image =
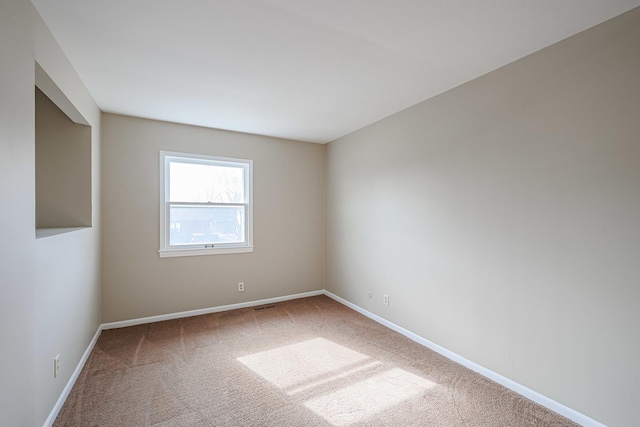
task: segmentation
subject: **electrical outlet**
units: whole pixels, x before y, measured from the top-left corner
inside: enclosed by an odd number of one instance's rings
[[[244,290],[244,282],[239,282],[238,285],[238,290],[239,292],[243,292]]]
[[[388,306],[389,304],[389,297],[386,293],[383,297],[383,304]]]
[[[54,359],[54,368],[53,375],[56,379],[60,371],[60,355],[57,355]]]

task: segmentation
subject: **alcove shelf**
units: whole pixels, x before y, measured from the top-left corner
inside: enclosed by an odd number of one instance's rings
[[[35,187],[36,204],[35,220],[36,238],[42,238],[75,231],[90,227],[92,222],[91,185],[91,126],[73,121],[38,86],[38,80],[36,80],[35,95]],[[45,79],[45,87],[51,91],[50,82]]]

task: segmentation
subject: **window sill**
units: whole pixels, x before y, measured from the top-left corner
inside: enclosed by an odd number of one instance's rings
[[[249,246],[247,247],[221,248],[193,249],[163,250],[158,251],[160,258],[171,257],[197,256],[206,255],[218,255],[223,254],[244,253],[248,253],[253,252],[254,246]]]

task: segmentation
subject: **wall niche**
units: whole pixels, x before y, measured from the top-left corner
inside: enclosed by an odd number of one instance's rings
[[[91,168],[91,127],[71,120],[37,85],[35,91],[35,131],[36,237],[40,238],[88,227],[92,225]]]

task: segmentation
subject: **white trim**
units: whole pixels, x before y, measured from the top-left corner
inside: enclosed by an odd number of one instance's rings
[[[166,246],[166,215],[167,215],[165,203],[167,197],[166,178],[168,165],[165,159],[166,152],[161,150],[159,152],[159,175],[160,173],[159,182],[159,221],[160,226],[159,235],[159,252],[163,251]]]
[[[493,381],[551,410],[585,427],[605,427],[607,426],[583,414],[497,373],[463,357],[420,336],[358,306],[330,292],[325,290],[324,294],[338,302],[395,331],[424,346],[442,355],[455,362],[468,368]]]
[[[252,301],[227,305],[181,312],[147,317],[116,322],[106,323],[101,326],[103,330],[113,329],[150,323],[189,317],[251,307],[261,305],[308,297],[321,295],[325,293],[324,289],[310,292],[296,294],[285,296]]]
[[[70,378],[58,399],[44,423],[43,427],[51,427],[55,421],[67,398],[81,372],[99,337],[102,330],[102,325],[100,325],[84,353]]]
[[[323,290],[317,290],[308,292],[247,302],[209,308],[149,317],[116,322],[104,323],[99,326],[93,338],[89,344],[73,373],[44,423],[43,427],[51,427],[55,421],[68,396],[95,346],[96,343],[102,331],[112,329],[143,324],[166,320],[175,319],[225,311],[261,305],[314,296],[322,295],[326,292]]]
[[[196,256],[203,255],[228,254],[235,253],[248,253],[253,252],[254,248],[253,246],[244,246],[240,247],[211,248],[201,249],[182,249],[162,250],[158,250],[160,258],[171,257]]]
[[[159,258],[207,255],[245,253],[253,252],[253,160],[249,159],[225,157],[204,154],[176,152],[159,150],[159,170],[160,174],[159,185],[159,219],[160,223],[159,236]],[[208,247],[204,244],[199,247],[194,244],[182,249],[178,246],[171,246],[169,240],[169,211],[171,203],[167,202],[169,195],[169,187],[167,182],[169,175],[169,166],[171,161],[178,159],[183,163],[227,165],[243,169],[244,183],[244,193],[249,199],[240,204],[232,204],[245,206],[245,240],[239,244],[234,243],[230,244],[222,242],[215,244],[215,248]],[[208,203],[202,203],[203,207],[213,205]]]
[[[68,396],[95,345],[102,330],[106,330],[207,314],[238,309],[320,295],[325,295],[344,305],[434,351],[535,402],[585,427],[605,427],[607,426],[585,415],[484,367],[461,356],[422,337],[358,306],[326,290],[319,290],[303,293],[208,308],[108,323],[101,324],[56,403],[43,427],[51,427]]]

